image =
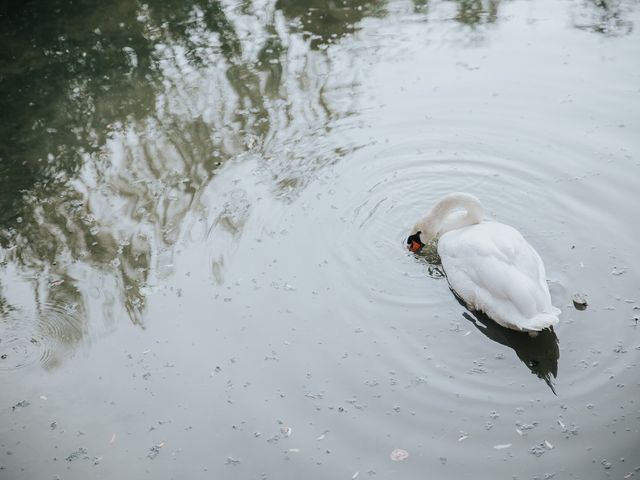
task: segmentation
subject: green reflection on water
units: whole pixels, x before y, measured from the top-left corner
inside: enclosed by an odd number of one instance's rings
[[[461,23],[472,26],[495,23],[498,18],[498,11],[500,6],[501,0],[458,0],[457,13],[455,19]]]
[[[283,87],[283,64],[288,59],[282,36],[290,35],[276,29],[276,14],[257,15],[250,3],[241,4],[239,11],[223,8],[219,2],[196,1],[173,4],[154,0],[142,5],[123,1],[113,4],[90,2],[57,2],[17,4],[3,13],[0,122],[4,133],[0,142],[0,241],[4,250],[3,265],[16,264],[27,274],[64,280],[64,285],[49,290],[51,300],[69,305],[80,305],[78,311],[84,312],[82,278],[87,269],[104,272],[114,277],[119,299],[132,321],[140,324],[145,303],[144,291],[154,268],[154,255],[175,245],[184,216],[197,205],[201,191],[227,159],[252,150],[269,153],[261,144],[279,128],[295,126],[290,96],[309,90],[311,101],[322,104],[310,128],[316,131],[331,121],[333,113],[319,97],[323,82],[308,76],[298,91]],[[331,4],[313,6],[312,11],[327,10],[304,20],[304,31],[291,30],[310,39],[307,45],[315,48],[353,31],[365,13],[357,2],[344,3],[336,12]],[[243,26],[249,16],[262,20],[263,33],[250,39]],[[207,98],[200,90],[211,85],[218,98],[201,111],[192,96]],[[279,11],[295,25],[294,17],[310,9],[292,4],[279,6]],[[293,171],[275,175],[276,185],[303,185]],[[255,57],[246,52],[257,48]]]

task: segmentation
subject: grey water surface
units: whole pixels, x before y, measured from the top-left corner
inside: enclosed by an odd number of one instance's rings
[[[587,479],[640,477],[640,222],[640,3],[634,0],[283,1],[57,1],[6,3],[0,15],[0,479],[176,478],[203,479]],[[435,268],[403,247],[408,229],[443,193],[469,191],[483,200],[488,217],[517,227],[544,258],[553,301],[562,311],[559,327],[534,339],[502,328],[460,306]],[[572,295],[585,296],[587,310],[574,309]]]

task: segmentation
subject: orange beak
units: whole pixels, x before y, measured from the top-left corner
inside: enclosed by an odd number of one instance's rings
[[[411,252],[416,253],[422,248],[422,244],[414,240],[412,240],[408,247]]]

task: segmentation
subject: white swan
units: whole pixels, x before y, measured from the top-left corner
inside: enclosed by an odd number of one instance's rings
[[[483,222],[483,207],[475,196],[465,193],[452,193],[440,199],[427,215],[416,223],[407,241],[408,248],[413,252],[419,252],[424,245],[434,238],[438,239],[437,250],[449,284],[455,294],[463,300],[469,309],[482,311],[499,324],[507,328],[528,332],[532,335],[541,330],[558,324],[560,311],[552,305],[545,275],[544,265],[539,255],[517,230],[507,225],[495,222]]]

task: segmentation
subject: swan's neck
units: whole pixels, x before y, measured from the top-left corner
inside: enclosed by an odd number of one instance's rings
[[[481,222],[483,218],[484,211],[480,202],[475,196],[465,193],[452,193],[442,198],[432,209],[423,220],[425,226],[425,230],[433,232],[436,236],[440,236],[446,232]]]

